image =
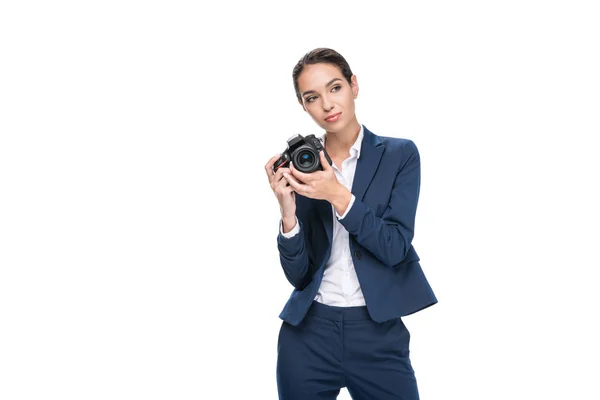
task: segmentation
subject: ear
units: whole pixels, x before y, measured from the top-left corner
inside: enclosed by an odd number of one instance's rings
[[[359,90],[359,88],[356,75],[352,75],[351,80],[351,88],[355,99],[357,98]]]

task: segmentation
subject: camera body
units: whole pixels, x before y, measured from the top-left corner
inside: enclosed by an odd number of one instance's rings
[[[322,150],[329,164],[332,165],[331,159],[318,138],[314,135],[308,135],[304,138],[301,134],[296,134],[287,140],[287,147],[281,155],[279,159],[273,164],[273,170],[275,173],[279,167],[288,167],[291,161],[298,171],[305,173],[310,173],[319,170],[323,170],[320,160],[319,152]]]

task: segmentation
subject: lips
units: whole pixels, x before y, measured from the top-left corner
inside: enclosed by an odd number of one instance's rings
[[[338,120],[341,114],[341,112],[340,112],[327,117],[325,120],[327,122],[334,122]]]

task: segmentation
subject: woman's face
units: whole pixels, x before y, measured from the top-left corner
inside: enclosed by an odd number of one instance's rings
[[[358,87],[356,75],[351,76],[352,84],[349,84],[336,65],[325,63],[317,63],[319,64],[306,65],[298,78],[298,87],[301,97],[299,101],[303,108],[319,126],[327,131],[339,132],[355,120],[355,100],[358,94]],[[332,120],[327,118],[337,114],[341,114]]]

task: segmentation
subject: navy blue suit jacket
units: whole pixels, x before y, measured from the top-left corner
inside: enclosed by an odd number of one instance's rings
[[[419,264],[420,259],[412,245],[416,212],[420,187],[420,158],[416,145],[410,139],[392,138],[375,135],[364,126],[364,135],[351,192],[355,195],[355,202],[346,216],[339,221],[349,233],[350,250],[369,314],[374,321],[381,322],[394,318],[408,315],[435,304],[437,300]],[[301,231],[290,239],[278,234],[277,244],[284,273],[294,289],[280,315],[281,319],[295,326],[301,322],[316,295],[322,279],[325,265],[330,255],[333,231],[333,212],[331,204],[324,200],[315,200],[296,194],[296,213]]]

